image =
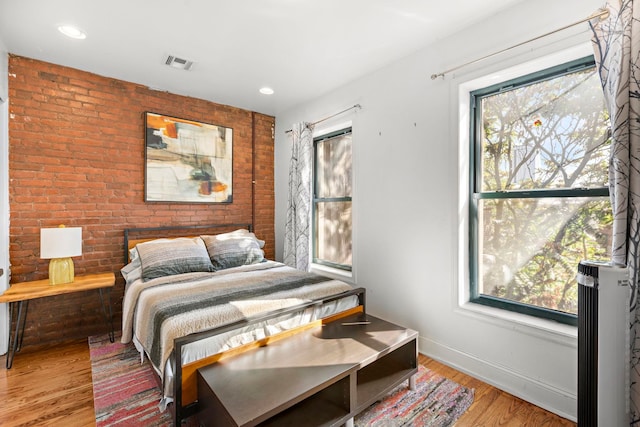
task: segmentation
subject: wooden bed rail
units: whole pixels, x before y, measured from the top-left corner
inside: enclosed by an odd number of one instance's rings
[[[359,312],[365,313],[366,309],[366,288],[355,288],[355,289],[338,294],[304,303],[291,307],[270,312],[265,315],[250,317],[236,322],[212,329],[191,334],[174,340],[175,370],[173,387],[174,391],[174,417],[175,425],[180,425],[183,420],[197,413],[197,369],[223,359],[279,340],[313,327]],[[340,312],[326,318],[322,319],[240,346],[182,366],[182,347],[189,344],[245,326],[272,319],[283,315],[297,313],[309,308],[332,302],[350,296],[358,296],[358,303],[357,307]]]

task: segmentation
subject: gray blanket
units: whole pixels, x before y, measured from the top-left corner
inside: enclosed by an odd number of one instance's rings
[[[273,261],[260,263],[211,273],[192,273],[154,279],[147,282],[136,281],[127,286],[123,303],[123,320],[122,343],[130,342],[134,335],[158,370],[162,373],[166,362],[172,351],[175,338],[227,324],[249,317],[292,306],[315,299],[341,293],[353,289],[348,284],[322,276],[297,270]]]

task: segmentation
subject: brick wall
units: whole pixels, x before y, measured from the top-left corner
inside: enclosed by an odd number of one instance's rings
[[[111,294],[116,328],[120,326],[123,280],[119,272],[123,264],[123,232],[124,228],[227,223],[254,223],[256,234],[267,242],[266,257],[274,258],[274,184],[273,117],[203,100],[151,90],[143,86],[18,56],[9,56],[9,102],[10,255],[12,283],[48,278],[48,260],[39,259],[39,231],[41,227],[80,226],[83,230],[83,256],[74,258],[76,275],[112,271],[116,273],[117,283]],[[144,203],[144,111],[149,111],[233,128],[233,204]],[[30,303],[25,332],[24,347],[84,337],[105,331],[97,291],[34,300]]]

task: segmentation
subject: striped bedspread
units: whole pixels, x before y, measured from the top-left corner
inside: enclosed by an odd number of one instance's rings
[[[145,282],[138,280],[127,286],[123,302],[122,343],[129,343],[134,335],[161,374],[172,351],[175,338],[241,320],[245,318],[351,290],[351,286],[343,282],[311,273],[303,272],[273,261],[267,261],[262,263],[227,269],[212,273],[191,273],[158,278]]]

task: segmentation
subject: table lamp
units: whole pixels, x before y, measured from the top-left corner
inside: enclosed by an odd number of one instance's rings
[[[69,283],[74,282],[74,265],[73,261],[70,257],[82,255],[82,227],[67,227],[61,225],[57,228],[42,228],[40,231],[40,259],[50,259],[49,268],[49,281],[50,285]]]

